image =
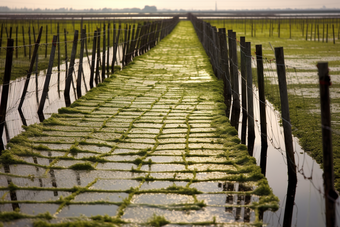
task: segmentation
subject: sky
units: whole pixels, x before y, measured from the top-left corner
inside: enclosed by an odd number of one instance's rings
[[[44,8],[54,9],[64,7],[64,8],[83,9],[91,8],[96,9],[105,8],[134,8],[132,7],[142,8],[146,5],[155,6],[159,9],[169,9],[173,10],[177,9],[192,10],[214,10],[216,1],[218,11],[219,10],[223,10],[266,9],[283,9],[290,8],[294,9],[296,8],[300,9],[313,8],[340,8],[340,0],[282,0],[239,0],[235,1],[217,0],[142,0],[65,0],[49,1],[47,0],[1,0],[0,6],[7,6],[14,9],[16,7],[21,8],[25,7],[30,8],[37,8],[46,9]]]

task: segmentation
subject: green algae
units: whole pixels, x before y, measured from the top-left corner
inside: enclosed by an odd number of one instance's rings
[[[93,170],[95,169],[90,163],[86,162],[84,163],[77,163],[69,167],[70,169],[77,170]]]
[[[151,217],[150,217],[146,224],[147,225],[155,227],[160,227],[166,225],[170,223],[168,220],[166,220],[164,216],[158,216],[155,214]]]
[[[40,214],[33,216],[34,215],[29,215],[21,213],[18,211],[6,212],[0,212],[0,221],[4,222],[8,222],[24,218],[34,218],[50,220],[52,219],[52,215],[48,212]]]

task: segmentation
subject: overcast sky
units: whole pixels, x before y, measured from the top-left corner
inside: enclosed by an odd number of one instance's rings
[[[90,8],[97,9],[106,7],[109,8],[134,8],[132,7],[142,8],[146,5],[155,6],[159,9],[166,9],[205,10],[214,10],[216,1],[218,11],[219,10],[226,10],[231,9],[235,10],[240,9],[269,9],[302,8],[320,8],[324,7],[329,8],[340,8],[340,0],[322,0],[324,1],[316,0],[238,0],[234,1],[220,0],[146,0],[70,0],[59,0],[55,1],[41,0],[1,0],[0,6],[7,6],[11,8],[19,7],[20,8],[24,7],[31,8],[39,8],[43,9],[48,8],[54,9],[63,7],[67,8],[82,9]]]

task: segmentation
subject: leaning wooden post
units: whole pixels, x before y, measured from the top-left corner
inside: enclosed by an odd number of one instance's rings
[[[43,112],[43,110],[46,99],[48,93],[50,80],[52,72],[53,64],[54,59],[55,55],[57,40],[57,36],[53,36],[51,52],[48,66],[47,73],[45,79],[45,81],[41,98],[39,103],[39,107],[37,112],[39,117],[40,122],[42,122],[45,118]]]
[[[230,46],[231,52],[232,53],[230,63],[231,61],[231,68],[230,66],[231,72],[232,82],[233,88],[232,86],[233,92],[233,103],[232,108],[231,125],[237,130],[238,130],[239,122],[240,109],[239,88],[238,67],[237,49],[236,40],[236,34],[235,32],[231,32]]]
[[[60,33],[59,26],[59,21],[57,24],[57,47],[58,53],[57,62],[58,60],[57,64],[58,78],[57,76],[58,83],[57,88],[58,86],[58,95],[60,99],[60,36],[59,31]]]
[[[82,29],[81,32],[81,46],[79,59],[79,63],[77,79],[76,86],[77,91],[77,95],[78,99],[82,96],[81,91],[81,77],[83,69],[83,61],[84,49],[85,43],[84,45],[86,32],[85,29]]]
[[[73,78],[74,65],[75,61],[77,47],[78,37],[78,30],[75,30],[73,44],[71,55],[69,71],[68,70],[68,75],[65,82],[65,87],[64,94],[66,108],[67,107],[71,105],[70,94],[69,95],[70,91],[71,82]]]
[[[248,116],[247,111],[247,88],[246,90],[247,84],[247,75],[246,77],[247,71],[246,64],[245,45],[245,37],[240,37],[240,44],[241,64],[241,82],[242,102],[242,119],[241,138],[241,142],[242,144],[246,144],[246,138],[247,120]]]
[[[282,122],[284,133],[285,144],[288,169],[288,177],[289,181],[297,182],[296,168],[294,154],[292,136],[291,125],[290,121],[289,108],[286,79],[286,76],[283,47],[279,47],[275,48],[275,53],[277,69],[278,78],[280,93],[281,104]]]
[[[261,134],[261,158],[260,163],[261,171],[264,176],[266,172],[267,156],[267,147],[268,149],[267,136],[266,115],[266,111],[265,90],[264,83],[263,64],[262,49],[262,45],[256,45],[257,68],[258,85],[259,93],[260,118]]]
[[[96,48],[97,44],[96,46],[97,35],[97,31],[95,31],[94,34],[93,40],[92,53],[91,64],[90,81],[90,89],[94,88],[93,87],[94,73],[96,58],[95,60],[96,56]]]
[[[102,78],[102,82],[103,82],[105,78],[105,74],[106,68],[105,70],[106,64],[106,55],[105,57],[106,49],[106,27],[104,22],[103,29],[103,43],[102,58],[102,72],[101,70]]]
[[[283,226],[291,226],[292,217],[293,209],[291,209],[293,201],[292,198],[295,198],[295,193],[297,181],[296,167],[295,162],[293,146],[291,126],[290,120],[288,99],[286,79],[286,76],[283,47],[279,47],[275,49],[275,53],[277,69],[278,78],[280,93],[281,105],[282,123],[284,131],[284,138],[285,142],[286,154],[288,173],[288,185],[287,192],[291,191],[290,196],[287,196],[285,212],[284,217]]]
[[[9,86],[11,74],[13,55],[14,47],[14,40],[12,39],[8,39],[7,43],[6,56],[5,70],[4,75],[3,82],[1,99],[0,108],[0,155],[2,155],[2,152],[5,148],[2,138],[2,136],[5,124],[7,107],[8,96],[9,90]]]
[[[251,43],[246,41],[245,46],[246,63],[247,81],[247,93],[248,109],[247,107],[248,115],[248,151],[249,155],[253,156],[254,143],[255,139],[254,120],[253,102],[252,75],[252,67],[251,63],[252,59],[251,52]]]
[[[39,31],[38,37],[35,43],[35,47],[33,53],[30,64],[29,69],[27,72],[27,77],[24,86],[22,94],[18,107],[18,111],[23,124],[23,125],[27,126],[27,123],[22,111],[23,102],[24,102],[28,87],[32,71],[33,71],[34,64],[36,59],[36,57],[38,54],[38,50],[42,34],[42,26]]]
[[[333,159],[332,142],[331,119],[330,107],[329,88],[331,84],[331,80],[329,75],[328,62],[319,62],[317,65],[319,74],[320,94],[321,118],[322,129],[323,151],[323,163],[324,171],[323,175],[324,181],[324,185],[326,216],[326,227],[332,227],[336,226],[336,199],[339,197],[334,188],[334,178]]]
[[[97,51],[96,55],[97,53],[96,66],[95,79],[96,87],[100,82],[100,74],[99,76],[100,72],[99,73],[100,65],[100,29],[98,29],[97,32]]]

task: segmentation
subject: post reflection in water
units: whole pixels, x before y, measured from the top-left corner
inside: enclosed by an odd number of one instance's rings
[[[283,227],[289,227],[291,226],[293,211],[294,206],[295,202],[296,188],[296,180],[295,182],[289,181],[287,189],[286,203],[285,208],[284,218],[283,223]]]
[[[57,188],[57,186],[55,174],[53,169],[50,169],[49,171],[51,178],[51,182],[53,187]],[[53,191],[54,196],[58,196],[58,191]],[[52,154],[50,151],[48,154],[49,157],[53,156],[52,155]],[[54,159],[50,158],[49,161],[50,164],[53,160]]]
[[[225,207],[225,212],[232,213],[234,214],[235,220],[235,221],[239,221],[242,220],[242,208],[240,207],[233,208],[232,206],[234,204],[234,200],[237,205],[249,205],[251,201],[251,195],[234,195],[230,194],[226,196],[226,204],[232,205],[230,207]],[[222,190],[227,192],[228,191],[230,192],[235,191],[244,192],[253,190],[252,189],[252,188],[243,184],[227,182],[224,183],[220,183],[219,182],[218,187],[222,188]],[[250,222],[250,219],[251,211],[249,207],[244,207],[243,222],[248,223]]]
[[[17,197],[16,190],[13,190],[10,186],[9,194],[10,192],[10,197],[11,201],[17,201]],[[17,211],[16,210],[20,209],[20,207],[18,203],[12,203],[12,207],[13,211]],[[10,166],[8,164],[4,164],[4,169],[5,173],[10,173]],[[12,183],[12,179],[9,177],[7,177],[7,182],[9,187]]]

